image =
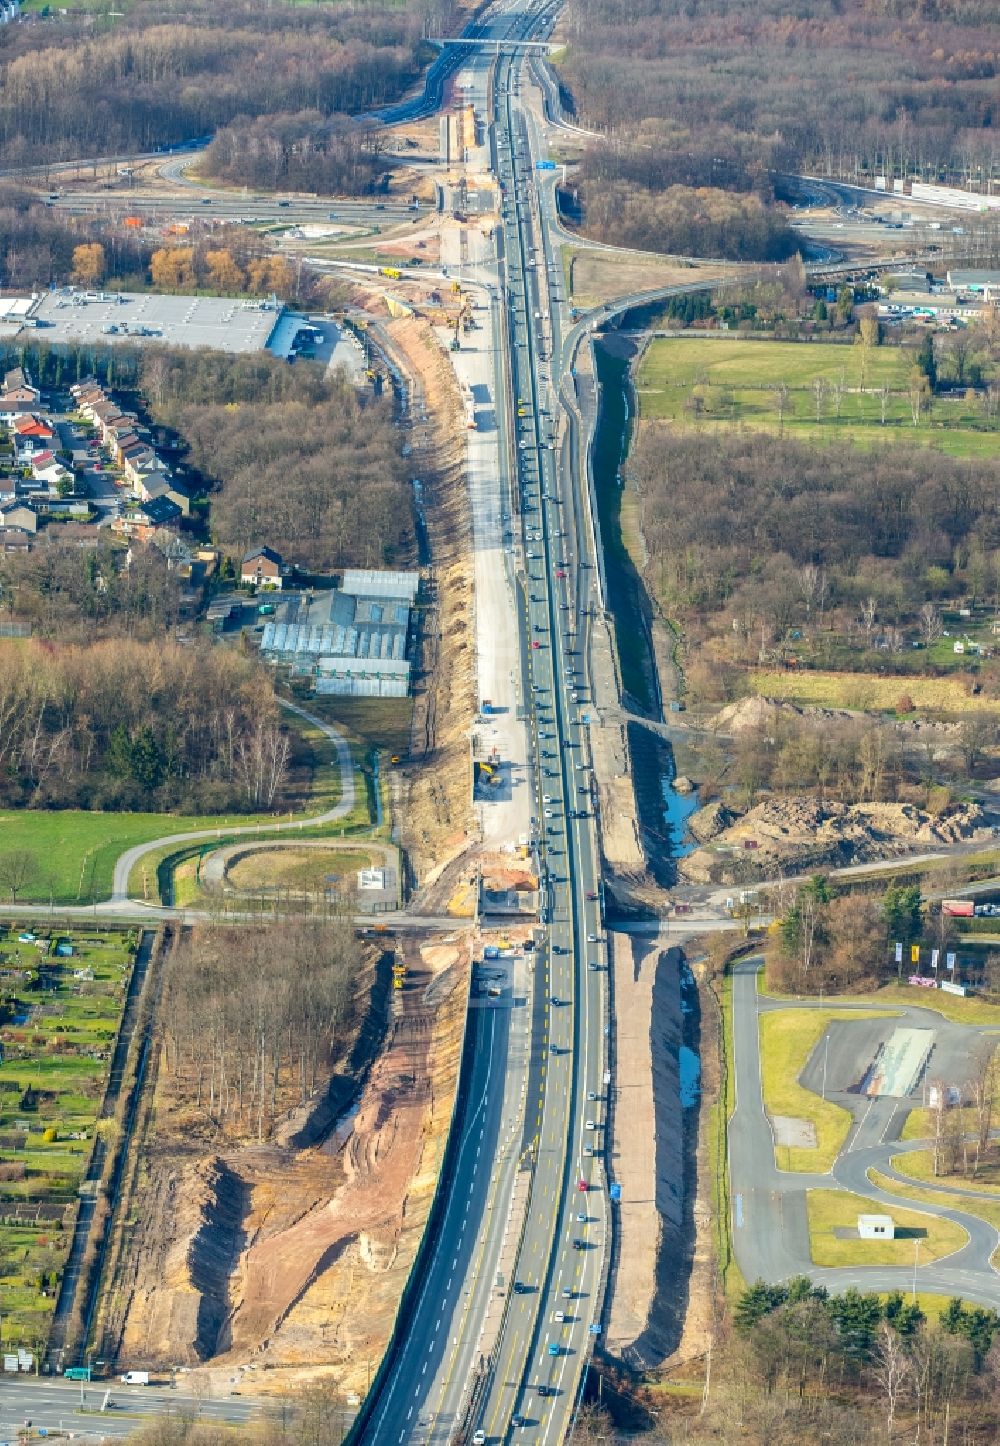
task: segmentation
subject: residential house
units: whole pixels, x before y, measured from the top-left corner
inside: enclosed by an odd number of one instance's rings
[[[19,528],[8,528],[0,527],[0,549],[3,553],[30,552],[32,545],[32,536]]]
[[[43,486],[50,495],[59,496],[61,484],[68,483],[71,491],[74,481],[73,475],[49,449],[33,454],[30,459],[31,475],[34,482]]]
[[[190,546],[175,532],[162,528],[150,543],[163,555],[169,571],[175,571],[182,577],[190,576],[194,559],[194,554]]]
[[[152,471],[141,476],[134,487],[134,495],[143,503],[150,502],[160,497],[167,496],[170,489],[169,480],[164,473],[157,471]]]
[[[43,534],[45,541],[80,548],[91,548],[99,546],[102,540],[101,530],[93,524],[72,520],[61,523],[58,527],[48,528]]]
[[[48,423],[33,415],[27,415],[18,419],[12,430],[12,438],[18,460],[26,460],[36,452],[50,449],[54,439],[53,429]]]
[[[0,527],[9,528],[16,528],[28,534],[35,534],[38,526],[38,513],[30,504],[14,496],[6,496],[0,499]]]
[[[31,411],[38,406],[40,399],[40,390],[32,385],[29,377],[20,366],[6,372],[0,391],[0,411],[13,418],[20,414]]]
[[[121,536],[143,542],[150,542],[160,528],[175,526],[180,517],[180,508],[165,495],[133,508],[115,518],[111,525],[112,531]]]
[[[241,569],[241,584],[281,589],[284,570],[283,561],[277,552],[265,545],[248,553],[243,559]]]
[[[153,450],[144,444],[137,443],[135,447],[130,447],[121,465],[125,475],[135,490],[145,475],[155,472],[166,472],[164,465]]]

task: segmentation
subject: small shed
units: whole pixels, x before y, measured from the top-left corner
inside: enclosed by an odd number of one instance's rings
[[[863,1239],[876,1239],[881,1240],[894,1238],[894,1223],[891,1216],[878,1214],[859,1214],[858,1219],[858,1238]]]

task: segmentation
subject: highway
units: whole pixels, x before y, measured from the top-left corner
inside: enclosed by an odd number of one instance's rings
[[[553,7],[520,5],[503,8],[483,24],[484,51],[463,48],[461,80],[479,115],[491,119],[490,162],[504,195],[497,247],[501,325],[511,392],[498,414],[510,418],[506,452],[512,519],[520,524],[517,575],[522,613],[522,694],[526,704],[545,930],[524,995],[514,978],[499,1005],[473,1009],[474,1065],[460,1121],[455,1174],[416,1294],[416,1304],[360,1438],[369,1442],[446,1442],[450,1440],[560,1442],[568,1435],[598,1320],[610,1221],[604,1173],[606,959],[597,895],[598,857],[587,743],[585,655],[595,570],[590,524],[561,457],[559,411],[565,328],[561,267],[548,235],[552,211],[535,190],[535,140],[519,98],[525,51],[497,52],[496,39],[549,35]]]
[[[198,1419],[216,1426],[243,1425],[261,1417],[262,1405],[259,1401],[246,1401],[237,1396],[218,1400],[191,1395],[173,1386],[126,1387],[114,1379],[77,1384],[59,1379],[24,1375],[11,1378],[0,1378],[0,1440],[15,1440],[27,1420],[47,1433],[72,1432],[77,1439],[125,1438],[138,1430],[147,1416]]]
[[[595,572],[589,522],[561,464],[559,410],[564,325],[561,270],[536,192],[534,139],[519,100],[525,51],[497,51],[495,40],[548,36],[554,7],[514,4],[483,20],[483,50],[463,47],[461,79],[480,116],[491,119],[489,160],[503,191],[502,227],[496,239],[502,341],[511,391],[497,415],[510,417],[501,482],[510,486],[521,616],[522,672],[545,927],[523,986],[515,976],[499,1002],[474,1000],[469,1020],[473,1065],[457,1127],[455,1171],[415,1293],[406,1331],[383,1375],[360,1439],[372,1442],[522,1441],[554,1443],[567,1438],[600,1312],[600,1295],[610,1223],[602,1162],[604,1147],[607,958],[597,901],[598,859],[586,729],[585,647]]]
[[[556,449],[562,330],[562,274],[536,184],[536,137],[518,98],[525,61],[514,54],[500,61],[494,86],[495,166],[503,191],[502,243],[509,312],[513,383],[523,429],[518,439],[519,495],[525,539],[526,614],[529,637],[529,683],[534,699],[543,872],[547,873],[549,910],[548,1052],[535,1120],[536,1163],[516,1274],[524,1292],[511,1297],[478,1425],[488,1440],[522,1439],[555,1442],[566,1438],[600,1311],[600,1293],[610,1222],[604,1175],[606,962],[596,891],[599,871],[584,717],[587,691],[582,663],[596,571],[581,508]]]

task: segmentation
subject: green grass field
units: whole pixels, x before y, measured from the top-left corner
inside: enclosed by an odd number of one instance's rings
[[[931,1010],[954,1022],[989,1028],[1000,1028],[1000,1007],[972,996],[964,997],[905,985],[890,984],[870,993],[827,996],[831,1007],[853,1005],[862,1007],[907,1005]],[[927,1128],[922,1128],[908,1134],[904,1128],[904,1138],[920,1138],[930,1132]],[[857,1009],[851,1009],[851,1017],[871,1017],[880,1012],[872,1007],[864,1015]],[[913,1110],[907,1120],[916,1117],[924,1121],[929,1120],[929,1111]],[[775,999],[789,999],[793,997],[768,991],[769,997]]]
[[[807,669],[782,671],[759,669],[748,672],[747,677],[753,692],[769,698],[786,700],[800,705],[872,711],[892,712],[903,694],[907,694],[916,708],[944,713],[962,713],[997,710],[997,702],[982,695],[971,696],[959,678],[901,674],[883,677],[865,673],[824,671]]]
[[[994,456],[1000,454],[1000,430],[989,430],[978,404],[962,397],[938,397],[914,427],[907,388],[913,352],[893,347],[872,348],[865,360],[862,347],[829,343],[793,343],[695,337],[654,339],[647,350],[636,382],[644,419],[668,419],[691,425],[734,424],[771,430],[782,428],[788,436],[824,444],[847,441],[860,446],[905,445],[933,446],[955,456]],[[775,390],[783,385],[789,390],[780,421]],[[881,401],[876,392],[884,386],[890,389],[883,426]],[[831,388],[836,384],[844,390],[838,414]],[[821,380],[824,389],[818,407],[813,385]]]
[[[810,1190],[806,1193],[811,1256],[816,1265],[830,1267],[866,1265],[911,1265],[916,1251],[915,1241],[919,1240],[919,1259],[926,1263],[950,1254],[962,1248],[969,1238],[966,1230],[953,1222],[916,1210],[876,1205],[870,1200],[847,1191],[833,1190]],[[885,1213],[892,1215],[897,1235],[893,1240],[864,1240],[837,1237],[836,1230],[856,1228],[858,1214]]]
[[[836,1159],[850,1128],[851,1116],[849,1112],[801,1085],[797,1079],[832,1020],[869,1018],[880,1011],[824,1009],[796,1010],[769,1011],[760,1016],[761,1071],[765,1108],[769,1114],[805,1120],[812,1124],[816,1137],[816,1147],[775,1145],[777,1167],[790,1171],[821,1172],[828,1170]]]
[[[735,1079],[733,1067],[732,975],[728,972],[719,985],[721,1051],[725,1064],[724,1075],[719,1097],[710,1108],[707,1137],[712,1141],[712,1214],[717,1266],[722,1279],[724,1295],[732,1307],[747,1287],[732,1250],[728,1161],[728,1124],[735,1109]]]
[[[89,1157],[132,964],[130,937],[112,932],[79,931],[49,935],[39,930],[37,942],[20,939],[17,928],[0,934],[0,998],[5,1006],[0,1031],[3,1053],[0,1069],[0,1289],[5,1343],[34,1344],[44,1339],[58,1286],[58,1274],[70,1245],[75,1196]],[[57,941],[72,942],[73,956],[58,958],[52,950]]]
[[[170,833],[209,828],[223,830],[255,821],[251,818],[192,817],[164,814],[119,814],[71,810],[44,811],[0,811],[0,852],[27,850],[38,858],[38,866],[19,900],[59,904],[92,903],[110,895],[114,865],[120,854],[130,847]]]
[[[911,1177],[915,1183],[928,1182],[940,1185],[949,1185],[992,1197],[1000,1212],[1000,1161],[994,1158],[981,1166],[979,1175],[974,1178],[961,1175],[935,1176],[933,1169],[933,1149],[911,1151],[892,1157],[891,1163],[898,1173]]]
[[[335,745],[319,730],[303,720],[294,719],[296,730],[305,742],[308,761],[293,779],[293,812],[267,815],[192,816],[171,814],[14,810],[0,811],[0,853],[27,849],[38,861],[18,901],[60,904],[92,903],[109,897],[115,861],[127,848],[174,833],[215,830],[220,839],[232,828],[292,819],[300,814],[307,825],[309,815],[329,810],[340,799],[340,776]],[[355,748],[356,807],[332,832],[353,832],[371,823],[360,747]],[[129,876],[132,896],[154,898],[157,867],[175,847],[151,852]]]

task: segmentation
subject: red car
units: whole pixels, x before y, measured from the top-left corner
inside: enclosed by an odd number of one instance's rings
[[[588,1189],[588,1183],[583,1179],[579,1180],[578,1188],[580,1192],[586,1192]]]
[[[533,641],[531,645],[532,649],[538,650],[541,646],[538,641]]]

